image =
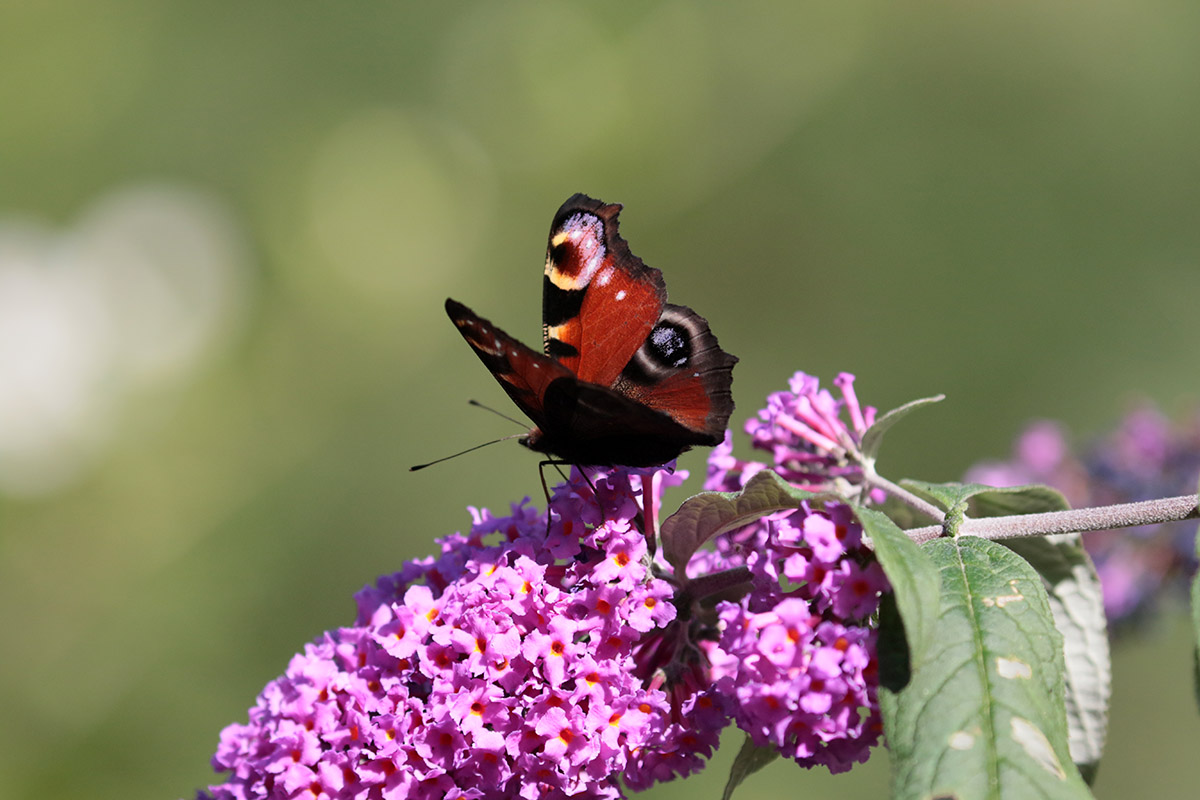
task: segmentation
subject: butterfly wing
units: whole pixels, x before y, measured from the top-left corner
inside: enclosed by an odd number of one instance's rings
[[[666,304],[658,321],[611,386],[613,390],[667,417],[698,437],[691,444],[715,445],[721,442],[734,406],[731,392],[732,370],[738,359],[722,350],[704,318],[688,307]]]
[[[691,430],[675,421],[670,416],[608,388],[570,378],[555,380],[548,387],[544,399],[545,424],[526,444],[535,450],[554,454],[571,463],[593,465],[655,466],[670,461],[694,445],[716,444],[706,434]]]
[[[516,404],[538,427],[544,423],[543,399],[550,384],[560,378],[575,379],[570,370],[557,361],[532,349],[510,336],[487,320],[478,316],[466,306],[448,298],[445,305],[449,316],[472,349]]]
[[[662,275],[633,254],[619,232],[618,214],[621,209],[578,193],[563,204],[552,223],[545,268],[543,310],[545,352],[576,373],[578,380],[606,388],[669,418],[674,425],[662,424],[659,436],[680,440],[680,444],[719,444],[733,409],[731,392],[732,368],[737,359],[721,350],[705,319],[689,308],[665,303],[667,295]],[[609,426],[615,430],[622,424],[615,419]]]
[[[667,297],[663,275],[634,256],[619,232],[617,218],[621,205],[605,203],[577,193],[560,207],[551,226],[543,283],[543,328],[545,352],[577,375],[580,380],[604,386],[611,386],[650,333],[659,318]]]

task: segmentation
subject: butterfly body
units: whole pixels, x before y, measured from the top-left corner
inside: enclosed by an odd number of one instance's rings
[[[667,303],[663,275],[634,256],[618,232],[617,215],[621,207],[576,194],[560,207],[551,227],[543,285],[543,354],[534,351],[456,301],[447,299],[446,311],[462,335],[512,399],[536,425],[519,441],[533,450],[579,465],[657,466],[671,460],[692,446],[719,444],[734,406],[730,389],[735,358],[721,350],[706,321],[689,308]]]

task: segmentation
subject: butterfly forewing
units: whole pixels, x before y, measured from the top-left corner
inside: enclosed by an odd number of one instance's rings
[[[463,304],[447,298],[446,311],[466,341],[512,399],[531,420],[541,426],[544,417],[542,399],[550,383],[559,378],[573,378],[571,372],[555,360],[537,352],[510,336],[487,320],[480,317]]]
[[[666,298],[665,284],[659,271],[649,267],[631,253],[625,240],[619,234],[617,216],[622,206],[609,205],[577,193],[559,209],[551,229],[544,275],[543,324],[545,352],[575,373],[580,380],[610,387],[657,323]]]

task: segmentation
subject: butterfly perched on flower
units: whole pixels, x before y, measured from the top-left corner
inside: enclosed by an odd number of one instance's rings
[[[446,312],[479,358],[535,426],[519,441],[530,449],[578,465],[649,467],[664,464],[695,445],[713,446],[721,442],[734,405],[730,391],[735,357],[721,350],[705,319],[688,307],[668,303],[663,275],[632,254],[617,228],[620,207],[576,193],[556,213],[550,231],[543,281],[543,353],[536,352],[453,299],[446,300]]]

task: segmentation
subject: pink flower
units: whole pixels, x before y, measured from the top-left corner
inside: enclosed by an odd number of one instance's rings
[[[223,732],[213,766],[230,774],[204,796],[216,798],[283,798],[305,793],[335,797],[540,797],[548,796],[619,797],[617,775],[673,774],[697,768],[712,744],[699,737],[693,747],[670,720],[667,694],[636,674],[635,648],[646,631],[673,621],[672,586],[649,575],[640,525],[643,473],[616,471],[591,477],[596,493],[580,475],[555,490],[549,536],[544,515],[519,502],[507,518],[474,509],[472,531],[443,540],[441,557],[416,561],[359,593],[356,625],[327,633],[291,661],[287,673],[266,686],[246,725],[232,725]]]
[[[728,439],[714,450],[705,486],[709,490],[732,491],[744,486],[754,474],[769,466],[795,486],[814,491],[823,491],[857,485],[862,476],[860,447],[863,435],[875,420],[876,410],[872,407],[861,407],[854,390],[854,375],[840,373],[834,381],[841,394],[840,400],[820,386],[817,378],[797,371],[789,382],[790,391],[773,393],[768,398],[767,407],[746,423],[745,430],[750,435],[753,448],[772,453],[771,464],[735,459]],[[885,498],[876,491],[871,499],[878,502]]]

